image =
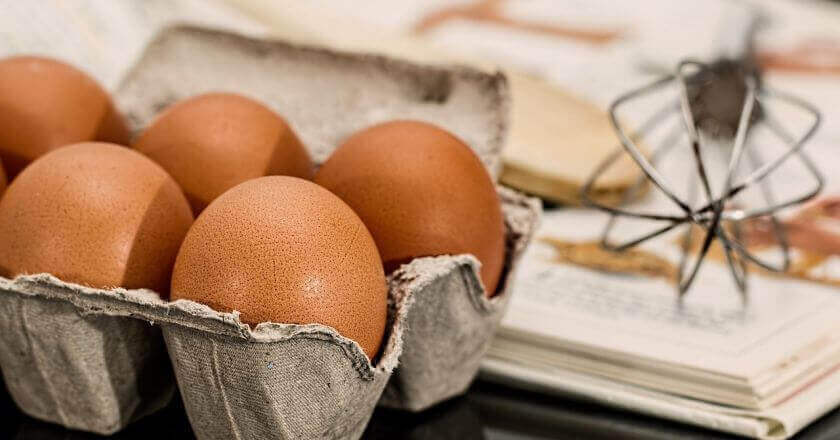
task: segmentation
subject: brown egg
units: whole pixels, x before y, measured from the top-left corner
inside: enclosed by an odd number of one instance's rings
[[[212,202],[198,218],[188,233],[177,258],[172,280],[172,299],[188,299],[205,304],[219,311],[239,311],[242,321],[251,324],[266,322],[306,324],[319,323],[333,327],[341,334],[357,342],[371,359],[378,351],[385,327],[387,294],[384,272],[373,240],[359,217],[336,196],[311,182],[294,177],[272,176],[250,180],[231,189]]]
[[[1,160],[0,163],[0,195],[2,195],[6,188],[8,183],[7,175],[6,174]]]
[[[56,60],[29,56],[20,56],[0,60],[0,157],[3,161],[9,178],[13,178],[29,163],[49,151],[68,144],[86,141],[104,141],[127,145],[130,133],[121,115],[116,111],[109,95],[90,77],[76,68]]]
[[[200,213],[211,201],[232,187],[249,179],[269,175],[286,175],[312,179],[313,166],[308,154],[292,129],[282,118],[261,103],[239,95],[224,93],[210,93],[179,102],[160,115],[135,143],[134,147],[164,167],[183,188],[196,214]]]
[[[192,222],[192,214],[187,200],[172,178],[159,166],[139,153],[124,147],[105,143],[80,143],[57,149],[36,160],[13,181],[0,202],[0,275],[11,277],[21,274],[50,273],[63,280],[103,288],[118,286],[129,288],[150,288],[166,296],[173,264],[181,242]]]
[[[373,235],[388,272],[416,257],[471,253],[482,263],[481,278],[489,297],[495,292],[504,261],[504,228],[500,202],[491,178],[478,158],[468,146],[447,131],[427,123],[411,121],[395,121],[377,125],[354,134],[341,145],[317,173],[314,181],[337,195],[354,209]]]

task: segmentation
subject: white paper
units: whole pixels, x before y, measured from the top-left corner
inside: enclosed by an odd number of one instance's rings
[[[701,402],[626,384],[560,369],[539,369],[488,357],[482,364],[482,375],[484,379],[537,391],[554,393],[592,401],[612,407],[738,435],[760,439],[784,439],[790,437],[822,415],[840,404],[840,372],[835,371],[821,380],[818,387],[808,388],[778,407],[760,411],[739,410],[723,406],[711,405]]]

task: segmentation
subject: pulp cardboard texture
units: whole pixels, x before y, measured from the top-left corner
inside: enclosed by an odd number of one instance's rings
[[[538,200],[520,195],[512,190],[499,187],[507,233],[505,271],[496,296],[487,299],[479,279],[479,263],[474,257],[467,255],[418,258],[400,268],[392,274],[389,281],[392,290],[412,292],[414,299],[407,318],[407,329],[403,337],[403,351],[398,365],[380,401],[382,406],[419,411],[464,392],[477,374],[481,359],[487,350],[511,295],[514,270],[535,230],[541,208]]]
[[[191,301],[166,302],[148,290],[97,289],[66,283],[47,274],[21,276],[12,281],[0,278],[0,364],[10,393],[22,410],[36,418],[106,435],[165,405],[173,393],[172,368],[194,430],[199,439],[250,439],[359,438],[404,348],[406,355],[381,403],[416,411],[462,392],[472,380],[510,294],[507,280],[494,298],[486,300],[477,273],[479,263],[470,255],[415,259],[389,278],[389,318],[383,351],[372,365],[357,344],[325,326],[264,323],[252,329],[239,321],[238,313],[221,313]],[[290,122],[318,164],[323,161],[344,137],[373,123],[393,119],[423,119],[451,130],[473,147],[495,178],[506,127],[508,101],[505,77],[457,67],[428,67],[370,55],[355,55],[249,38],[218,31],[182,26],[163,31],[152,43],[116,92],[115,99],[137,133],[171,102],[207,91],[229,91],[251,96],[274,108]],[[500,187],[508,234],[505,281],[509,278],[533,231],[539,214],[539,202]]]
[[[107,307],[121,309],[121,292],[92,294],[89,289],[64,284],[48,274],[17,278],[14,282],[0,277],[0,363],[8,390],[19,407],[32,417],[76,429],[105,434],[116,432],[131,421],[162,408],[172,397],[175,387],[170,363],[166,353],[160,329],[143,321],[98,313],[104,306],[99,304],[111,300]],[[157,298],[157,293],[141,292],[151,298]]]
[[[96,289],[63,282],[48,274],[21,276],[12,281],[0,277],[0,309],[3,313],[0,357],[8,389],[18,405],[31,416],[78,429],[109,435],[127,423],[166,404],[173,390],[169,366],[156,324],[161,329],[193,429],[199,439],[247,439],[359,438],[399,357],[407,303],[411,300],[410,292],[395,292],[389,296],[389,328],[381,357],[374,367],[357,344],[320,324],[303,325],[264,323],[252,328],[240,322],[238,313],[219,313],[204,305],[185,300],[166,302],[151,290]]]
[[[509,103],[507,81],[502,73],[489,74],[465,67],[431,67],[373,55],[353,54],[245,37],[230,33],[185,26],[167,29],[153,41],[117,90],[115,100],[136,132],[147,126],[162,109],[179,100],[207,92],[234,92],[253,98],[267,105],[285,118],[296,132],[316,163],[322,163],[348,135],[377,123],[395,119],[418,119],[433,123],[454,133],[475,150],[496,181],[501,165],[500,156],[506,134]]]

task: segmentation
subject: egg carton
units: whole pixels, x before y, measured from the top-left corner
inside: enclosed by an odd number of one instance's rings
[[[538,208],[534,200],[500,187],[507,230],[507,258],[501,293],[488,300],[479,281],[479,262],[471,255],[418,258],[389,276],[389,316],[383,352],[373,365],[356,343],[327,326],[262,323],[253,328],[240,321],[238,312],[222,313],[190,300],[164,301],[157,293],[143,289],[97,289],[63,281],[49,274],[24,275],[11,280],[0,278],[0,358],[6,384],[17,405],[30,416],[67,427],[107,435],[166,405],[173,394],[172,365],[192,427],[199,439],[242,439],[360,438],[378,400],[391,407],[421,409],[464,391],[472,380],[509,297],[509,284],[515,265],[531,236]],[[395,378],[388,381],[404,349],[406,353]]]
[[[188,300],[166,301],[150,290],[96,289],[62,281],[47,273],[0,280],[0,310],[4,315],[0,337],[0,359],[9,393],[22,410],[33,417],[72,428],[104,434],[114,433],[132,421],[166,405],[173,389],[170,359],[194,431],[199,439],[246,439],[359,438],[400,355],[404,322],[412,292],[393,290],[389,297],[389,318],[383,352],[374,366],[357,344],[328,326],[263,323],[252,328],[240,321],[238,312],[222,313]]]
[[[382,355],[372,364],[358,345],[327,326],[264,323],[252,328],[240,321],[238,312],[222,313],[188,300],[166,301],[150,290],[98,289],[65,282],[49,274],[27,275],[10,280],[0,277],[0,362],[10,394],[21,409],[33,417],[72,428],[104,434],[114,433],[129,423],[166,405],[174,390],[170,360],[192,425],[199,439],[252,438],[359,438],[378,400],[391,407],[419,410],[464,391],[472,380],[509,297],[509,278],[531,235],[538,207],[533,200],[500,187],[507,229],[507,256],[505,277],[499,294],[488,300],[479,281],[479,262],[470,255],[418,258],[389,276],[389,328]],[[402,351],[407,350],[395,378],[388,381]]]
[[[231,33],[181,25],[163,33],[149,48],[115,95],[120,108],[125,109],[135,132],[143,130],[165,106],[182,99],[207,92],[230,91],[262,101],[289,121],[317,164],[323,163],[348,135],[377,123],[395,119],[419,119],[450,130],[474,150],[496,182],[500,167],[500,156],[507,130],[509,104],[508,85],[502,73],[489,74],[465,67],[439,67],[415,64],[380,56],[347,53],[245,37]],[[474,378],[510,295],[509,282],[503,284],[496,296],[488,300],[474,275],[478,262],[467,255],[452,261],[446,258],[419,258],[395,272],[393,279],[432,292],[421,296],[410,315],[404,359],[381,403],[386,406],[418,411],[464,392]],[[516,205],[521,210],[510,219],[506,272],[511,270],[530,239],[540,212],[539,202],[502,189],[500,194],[510,215]],[[457,266],[462,276],[432,283],[441,272]]]
[[[389,277],[389,326],[383,352],[373,365],[355,343],[320,325],[261,324],[253,329],[241,323],[236,313],[224,314],[188,301],[164,302],[153,292],[143,290],[95,289],[64,282],[46,274],[0,279],[0,363],[11,395],[25,412],[37,418],[81,430],[109,434],[166,404],[173,392],[173,373],[166,361],[167,353],[194,431],[200,439],[231,438],[359,438],[378,398],[388,406],[419,410],[461,392],[469,385],[510,295],[510,276],[534,229],[539,211],[539,202],[500,187],[508,234],[505,274],[498,294],[489,300],[483,294],[475,258],[465,255],[415,259]],[[178,100],[204,92],[225,91],[248,95],[270,106],[289,121],[317,163],[324,161],[345,136],[370,125],[390,119],[420,119],[450,130],[471,145],[495,179],[499,169],[499,155],[506,131],[508,99],[505,77],[460,67],[429,67],[371,55],[348,54],[181,25],[161,32],[118,88],[114,98],[137,134],[166,106]],[[407,353],[386,392],[382,393],[403,348]]]

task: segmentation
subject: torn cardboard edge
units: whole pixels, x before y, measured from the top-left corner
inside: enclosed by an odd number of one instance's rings
[[[105,434],[114,433],[132,421],[159,410],[168,404],[174,392],[175,386],[169,359],[166,353],[160,329],[138,320],[102,315],[82,315],[75,305],[64,300],[46,298],[37,292],[30,295],[17,294],[16,290],[28,290],[29,286],[2,278],[0,282],[0,362],[8,391],[22,411],[35,418],[70,428]]]
[[[481,359],[488,348],[511,296],[513,276],[521,257],[537,228],[541,211],[540,201],[498,185],[506,229],[506,245],[505,262],[499,289],[493,297],[487,297],[479,276],[480,264],[473,255],[463,255],[417,258],[399,268],[388,278],[393,289],[411,290],[414,303],[409,312],[401,359],[379,401],[381,406],[411,411],[420,411],[465,392],[478,373]]]
[[[167,302],[150,290],[100,289],[64,282],[49,274],[21,275],[12,280],[0,278],[0,307],[4,312],[3,327],[16,327],[0,335],[0,346],[14,348],[0,352],[0,359],[11,395],[24,412],[40,419],[73,428],[108,435],[168,404],[174,388],[173,370],[196,435],[202,439],[227,438],[239,436],[283,439],[320,437],[319,430],[343,433],[338,438],[357,438],[362,432],[401,353],[403,329],[412,292],[389,294],[389,317],[382,354],[374,366],[357,343],[339,334],[335,329],[319,324],[292,324],[262,323],[252,328],[240,321],[238,313],[217,312],[206,306],[187,300]],[[169,380],[157,387],[114,386],[125,378],[147,376],[148,362],[120,362],[121,357],[165,359],[166,375],[155,365],[155,375]],[[340,409],[349,396],[355,396],[353,411]],[[264,356],[278,364],[267,371],[260,359]],[[141,407],[143,411],[126,413],[125,406]],[[270,436],[254,434],[278,430]],[[227,402],[239,396],[235,406]],[[82,388],[73,393],[73,384]],[[37,370],[36,375],[24,371]]]
[[[497,294],[490,297],[487,296],[479,274],[481,263],[473,256],[468,254],[435,256],[416,258],[405,264],[389,276],[389,281],[402,289],[419,291],[426,286],[440,273],[453,271],[454,266],[464,273],[464,282],[472,302],[478,311],[489,311],[495,303],[500,302],[510,288],[512,270],[531,240],[538,226],[542,209],[541,201],[537,198],[527,196],[513,189],[497,184],[496,189],[501,201],[505,226],[505,258]]]
[[[381,361],[375,368],[356,342],[341,335],[331,327],[319,324],[289,324],[265,322],[252,327],[240,321],[239,311],[219,312],[206,305],[189,300],[166,301],[156,292],[146,289],[127,289],[120,287],[101,289],[63,281],[50,274],[19,275],[13,280],[0,276],[0,290],[6,293],[66,302],[72,304],[82,316],[115,316],[141,319],[153,325],[162,323],[182,326],[196,330],[240,339],[256,343],[273,343],[298,338],[327,340],[339,345],[358,368],[361,377],[369,378],[373,369],[380,368],[389,373],[397,364],[386,354],[381,357]],[[389,325],[407,316],[409,305],[413,303],[412,292],[420,291],[433,280],[457,271],[466,273],[467,292],[479,310],[488,310],[504,293],[487,298],[478,273],[481,264],[471,255],[442,256],[418,258],[404,265],[389,278],[389,313]],[[513,190],[499,186],[498,190],[502,201],[507,233],[502,292],[508,290],[508,274],[514,261],[526,246],[535,230],[541,208],[538,200],[521,195]],[[398,327],[387,338],[383,353],[398,347],[402,340],[402,327]]]
[[[288,324],[267,322],[256,325],[253,329],[239,319],[239,312],[219,312],[203,304],[183,299],[170,302],[162,299],[157,293],[146,289],[127,289],[119,287],[111,289],[100,289],[63,281],[49,274],[19,275],[13,281],[0,276],[0,291],[27,297],[34,297],[67,302],[73,305],[81,316],[112,316],[127,317],[144,320],[153,325],[176,325],[207,333],[235,338],[254,343],[267,344],[297,339],[313,339],[327,341],[340,347],[358,371],[361,378],[369,380],[377,367],[388,373],[395,367],[397,360],[391,353],[399,354],[403,329],[391,327],[379,365],[374,366],[355,341],[341,335],[331,327],[319,324]],[[410,295],[401,295],[397,298],[389,298],[400,318],[406,316],[399,311],[409,302]],[[393,324],[401,322],[395,317],[388,321]]]

